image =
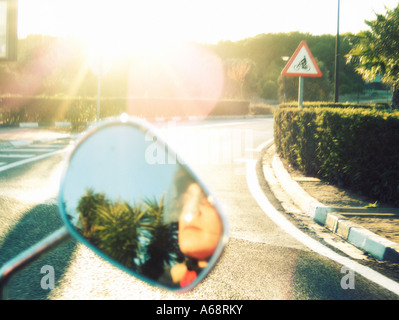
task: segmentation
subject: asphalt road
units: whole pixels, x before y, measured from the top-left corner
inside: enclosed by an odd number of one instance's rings
[[[229,221],[230,239],[221,259],[208,277],[196,289],[184,294],[171,293],[151,286],[126,274],[104,261],[82,245],[73,240],[68,241],[15,276],[9,284],[9,299],[169,299],[173,300],[186,299],[220,300],[311,299],[398,299],[397,295],[356,273],[352,275],[338,263],[315,252],[273,222],[260,206],[251,191],[252,180],[248,179],[251,167],[260,157],[260,146],[273,137],[273,119],[249,119],[247,120],[215,121],[161,125],[159,129],[163,136],[204,181],[222,204]],[[56,199],[65,154],[59,153],[46,158],[9,169],[0,173],[0,265],[61,226]],[[44,275],[40,270],[47,265],[53,268],[56,280],[54,289],[42,289],[41,282]],[[349,274],[351,282],[345,282]]]

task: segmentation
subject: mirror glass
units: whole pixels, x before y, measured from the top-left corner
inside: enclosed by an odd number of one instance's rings
[[[190,169],[179,161],[178,157],[152,132],[141,124],[129,121],[115,121],[102,125],[86,135],[69,156],[60,191],[60,206],[62,215],[70,230],[76,237],[104,257],[125,270],[146,281],[171,289],[181,290],[195,287],[214,266],[223,249],[227,237],[226,222],[216,201]]]

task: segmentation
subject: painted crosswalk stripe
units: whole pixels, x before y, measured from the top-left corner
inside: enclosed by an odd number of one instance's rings
[[[25,159],[11,163],[5,165],[1,167],[0,168],[0,172],[3,172],[12,168],[14,168],[31,162],[47,158],[57,154],[65,153],[66,152],[70,150],[67,148],[64,149],[55,151],[50,153],[46,153],[41,155]]]
[[[57,148],[14,148],[10,151],[15,152],[47,152],[51,152],[55,150]],[[3,151],[4,153],[4,150]]]
[[[39,144],[35,145],[31,145],[28,147],[33,149],[40,148],[49,148],[53,149],[60,148],[58,147],[65,145],[63,144],[56,144],[50,145],[42,144]]]
[[[2,154],[1,156],[0,154],[0,158],[28,158],[34,156],[34,154]]]

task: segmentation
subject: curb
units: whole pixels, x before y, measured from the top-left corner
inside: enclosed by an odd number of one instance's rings
[[[247,114],[243,115],[230,115],[202,116],[198,116],[194,115],[190,116],[163,116],[148,118],[143,118],[150,122],[154,122],[177,121],[192,121],[205,120],[203,119],[210,120],[220,120],[225,119],[229,120],[238,119],[251,119],[268,118],[272,118],[275,116],[272,114],[257,115],[255,114]],[[37,128],[41,126],[38,122],[20,122],[18,127],[31,128]],[[69,127],[73,124],[68,121],[60,121],[54,123],[54,127]]]
[[[375,258],[381,261],[389,261],[399,263],[399,244],[386,239],[351,221],[339,213],[342,209],[326,206],[321,203],[312,197],[295,181],[291,177],[278,156],[274,154],[271,166],[277,180],[282,188],[290,197],[297,206],[317,223],[325,227],[359,249],[368,253]],[[269,182],[268,178],[265,174],[265,179]]]
[[[57,140],[58,138],[46,138],[48,139],[35,140],[31,140],[31,141],[24,139],[12,140],[1,142],[0,143],[0,150],[15,147],[21,147],[28,146],[34,143],[43,143]],[[23,123],[19,123],[18,127],[21,128],[30,128],[34,129],[41,128],[46,128],[46,126],[41,127],[38,122],[21,122]],[[66,127],[70,126],[70,122],[56,122],[54,127]]]
[[[273,118],[273,114],[267,114],[265,115],[228,115],[222,116],[224,115],[218,116],[180,116],[162,117],[148,118],[147,121],[152,122],[185,121],[189,121],[210,120],[225,120],[246,119],[256,119],[269,118]]]

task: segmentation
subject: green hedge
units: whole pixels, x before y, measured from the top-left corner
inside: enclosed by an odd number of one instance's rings
[[[274,113],[274,109],[275,109],[273,106],[262,103],[253,103],[255,104],[250,104],[249,109],[250,113],[254,115],[271,115]]]
[[[38,122],[41,124],[50,124],[56,121],[70,121],[74,124],[82,123],[94,120],[96,112],[96,99],[90,99],[71,98],[61,97],[45,97],[11,96],[2,96],[0,99],[0,125],[17,125],[22,122]]]
[[[308,107],[312,108],[316,107],[325,108],[341,108],[366,109],[379,110],[383,111],[387,110],[391,110],[391,104],[387,103],[364,104],[351,103],[349,102],[344,103],[322,102],[304,102],[303,105],[304,108],[308,108]],[[279,105],[280,108],[297,108],[298,106],[298,102],[288,102]]]
[[[382,202],[391,203],[399,206],[399,112],[386,112],[360,108],[299,108],[278,107],[275,113],[275,121],[274,125],[276,150],[280,156],[286,159],[293,165],[307,174],[320,177],[332,183],[366,195]]]
[[[0,96],[0,125],[17,125],[21,122],[38,122],[42,124],[50,124],[59,121],[70,121],[75,127],[94,120],[96,116],[97,102],[97,98],[46,97],[42,96],[27,97],[25,96]],[[133,116],[148,118],[161,117],[188,116],[223,115],[244,115],[249,113],[249,101],[221,100],[220,101],[201,99],[196,100],[192,99],[157,99],[123,98],[102,98],[100,104],[100,117],[103,118],[119,115],[124,111]]]

